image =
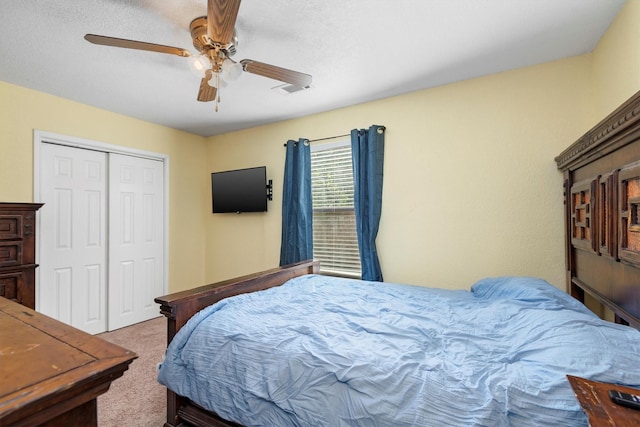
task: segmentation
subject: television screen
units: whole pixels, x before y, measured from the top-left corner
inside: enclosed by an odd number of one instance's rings
[[[265,166],[212,173],[212,195],[213,213],[220,213],[263,212],[267,212],[267,191],[266,170]]]

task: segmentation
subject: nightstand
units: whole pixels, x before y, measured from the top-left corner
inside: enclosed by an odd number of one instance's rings
[[[608,390],[615,390],[622,391],[633,394],[640,394],[640,390],[612,384],[593,381],[578,377],[567,375],[569,381],[583,410],[587,416],[591,427],[599,427],[603,426],[612,427],[623,427],[640,426],[640,410],[632,409],[621,406],[611,401],[608,394]]]

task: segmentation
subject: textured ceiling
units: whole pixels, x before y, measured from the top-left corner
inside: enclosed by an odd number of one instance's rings
[[[0,4],[0,80],[166,126],[206,136],[334,109],[484,75],[591,52],[623,5],[623,0],[242,0],[236,27],[239,39],[235,60],[249,58],[313,75],[312,89],[285,96],[271,89],[281,82],[246,73],[222,89],[218,113],[213,104],[196,101],[200,78],[190,70],[187,59],[166,54],[94,45],[82,39],[86,32],[185,48],[195,53],[189,32],[190,20],[206,14],[206,0],[3,0]]]

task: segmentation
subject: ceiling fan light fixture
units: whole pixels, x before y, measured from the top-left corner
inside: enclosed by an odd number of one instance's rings
[[[193,55],[189,57],[189,64],[191,71],[201,78],[204,77],[206,70],[210,68],[211,64],[209,60],[206,56],[202,55]]]
[[[212,72],[212,76],[211,77],[208,81],[209,86],[214,87],[219,89],[227,86],[227,82],[223,79],[222,73]]]
[[[217,88],[218,86],[219,74],[215,72],[212,72],[211,77],[208,81],[208,85],[212,87]]]
[[[222,71],[221,70],[221,75],[225,80],[230,81],[236,81],[242,74],[244,70],[241,64],[231,60],[227,58],[223,62],[221,67]]]

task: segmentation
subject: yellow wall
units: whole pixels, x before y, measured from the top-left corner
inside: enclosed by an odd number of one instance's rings
[[[389,281],[455,288],[466,287],[483,276],[514,274],[542,276],[559,286],[564,286],[562,181],[553,159],[588,127],[589,83],[589,55],[472,80],[321,114],[210,138],[209,163],[211,171],[267,164],[269,177],[274,180],[274,199],[267,214],[241,215],[210,215],[207,230],[207,280],[214,281],[277,265],[279,258],[282,179],[285,140],[303,137],[312,139],[348,133],[352,129],[377,124],[386,125],[385,166],[382,219],[377,242],[384,276]]]
[[[595,96],[593,123],[597,123],[631,96],[640,89],[640,0],[629,0],[625,5],[599,43],[593,54],[593,85]]]
[[[205,157],[206,141],[202,137],[145,122],[6,83],[0,81],[0,170],[0,201],[33,202],[33,130],[39,130],[169,155],[170,169],[170,179],[169,286],[171,291],[189,288],[204,283],[205,241],[202,231],[205,226],[208,187]]]

